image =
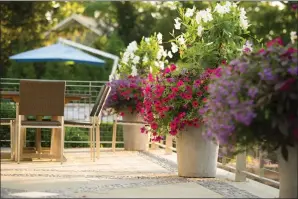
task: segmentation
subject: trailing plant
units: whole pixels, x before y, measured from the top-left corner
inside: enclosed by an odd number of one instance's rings
[[[224,67],[220,78],[215,79],[209,86],[209,96],[205,106],[201,111],[204,115],[204,120],[206,127],[206,135],[210,137],[215,137],[222,143],[230,146],[236,144],[243,147],[250,147],[257,144],[265,150],[270,151],[281,147],[284,158],[287,159],[287,146],[292,146],[298,142],[298,73],[297,41],[295,42],[296,37],[292,36],[292,43],[284,46],[282,40],[278,38],[268,42],[266,48],[243,55],[239,58],[231,61],[228,67]]]
[[[200,108],[205,102],[207,94],[209,79],[212,74],[219,75],[220,69],[207,69],[198,77],[194,71],[185,69],[181,71],[176,71],[176,66],[173,64],[161,71],[155,76],[150,73],[143,87],[144,99],[144,104],[141,112],[144,117],[144,120],[149,123],[150,127],[142,127],[141,131],[146,133],[150,132],[153,133],[154,139],[152,140],[160,140],[165,135],[169,134],[174,136],[178,134],[178,132],[188,126],[194,126],[199,127],[201,124],[201,117],[199,113]]]
[[[129,112],[139,112],[142,106],[143,100],[142,85],[143,87],[143,79],[139,76],[129,76],[126,78],[117,80],[113,80],[108,83],[108,86],[110,86],[111,90],[106,102],[105,107],[106,110],[111,109],[117,113],[121,113],[123,109],[127,109],[131,111]]]

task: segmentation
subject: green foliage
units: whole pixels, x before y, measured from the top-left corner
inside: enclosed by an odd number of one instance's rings
[[[91,1],[93,2],[23,2],[21,5],[17,2],[1,2],[1,52],[1,75],[6,77],[23,78],[54,78],[56,75],[56,70],[44,69],[45,63],[34,64],[30,63],[17,63],[9,61],[8,57],[14,54],[40,47],[55,42],[58,36],[74,39],[74,37],[80,41],[85,39],[85,33],[81,26],[77,26],[51,33],[49,38],[44,38],[43,34],[56,24],[72,14],[83,14],[90,17],[94,17],[98,24],[98,29],[102,30],[103,36],[97,38],[93,36],[96,42],[92,45],[99,49],[118,55],[130,42],[135,40],[139,43],[143,37],[147,37],[157,32],[161,32],[166,42],[172,38],[168,33],[173,31],[174,26],[173,21],[178,15],[177,8],[185,7],[190,8],[194,5],[199,10],[205,9],[211,6],[212,2],[187,1],[181,2],[105,2]],[[291,4],[296,2],[278,2],[284,5],[284,10],[274,6],[270,6],[271,2],[246,2],[240,1],[239,5],[244,8],[247,12],[248,21],[252,24],[249,29],[251,35],[256,35],[260,38],[273,38],[277,35],[284,37],[291,31],[297,29],[295,16],[298,13],[291,9]],[[58,76],[61,79],[89,80],[88,74],[94,74],[97,78],[90,77],[90,80],[107,80],[112,66],[111,60],[107,60],[107,65],[103,68],[94,67],[94,70],[86,67],[87,72],[82,72],[82,70],[74,70],[72,74],[62,70]],[[172,61],[176,62],[179,58],[179,53],[173,55]],[[170,42],[163,44],[165,49],[171,48]],[[191,57],[195,58],[196,49],[190,52]],[[56,67],[56,63],[46,63],[50,66]],[[206,50],[202,46],[198,49]],[[104,40],[104,42],[99,42],[99,40]],[[78,37],[82,32],[82,36]]]
[[[248,23],[245,14],[245,10],[242,8],[238,8],[235,3],[226,2],[224,3],[211,4],[211,6],[205,10],[196,11],[196,8],[179,9],[179,14],[180,18],[175,18],[175,28],[179,31],[181,28],[181,33],[176,36],[173,32],[174,42],[179,48],[181,58],[187,63],[192,65],[191,67],[196,68],[201,71],[205,68],[214,68],[221,64],[224,60],[230,60],[240,54],[242,47],[249,35],[249,31],[247,31]]]
[[[15,107],[15,103],[8,101],[1,101],[0,106],[0,118],[15,118],[16,113],[15,110],[16,110]]]
[[[157,33],[159,34],[154,33],[154,35],[148,38],[143,37],[139,45],[138,45],[136,41],[130,43],[124,53],[121,53],[121,59],[119,63],[118,70],[119,75],[120,73],[120,78],[123,78],[123,76],[131,75],[135,76],[138,75],[141,77],[146,77],[150,73],[154,74],[158,72],[160,68],[163,69],[168,63],[167,57],[172,57],[172,53],[166,51],[162,45],[162,33]]]
[[[282,1],[278,1],[281,7],[269,5],[273,3],[269,1],[241,1],[239,4],[240,6],[245,8],[247,12],[247,16],[251,24],[250,30],[252,35],[256,35],[264,40],[270,40],[279,36],[285,41],[289,42],[288,36],[290,31],[297,30],[297,17],[298,15],[297,10],[292,9],[291,6],[296,3],[297,5],[297,1],[287,1],[289,2]]]

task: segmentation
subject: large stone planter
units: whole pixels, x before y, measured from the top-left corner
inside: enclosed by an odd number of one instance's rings
[[[177,153],[178,171],[178,175],[182,177],[196,177],[211,178],[216,177],[217,163],[218,154],[219,146],[213,142],[204,138],[202,135],[202,128],[189,127],[185,130],[180,132],[177,136]]]
[[[135,125],[123,125],[123,131],[124,145],[124,149],[130,151],[144,151],[148,150],[149,139],[148,134],[142,133],[141,132],[140,127],[141,129],[142,125],[133,124]],[[121,111],[124,113],[123,120],[126,121],[132,122],[139,121],[143,121],[142,117],[141,117],[135,113],[131,114],[129,111],[125,110],[126,111]]]
[[[298,181],[297,175],[298,171],[298,144],[296,143],[295,147],[288,147],[288,161],[284,160],[281,154],[280,148],[277,152],[278,156],[279,168],[279,180],[280,184],[279,191],[280,189],[279,196],[281,198],[298,198],[298,185],[297,181]]]

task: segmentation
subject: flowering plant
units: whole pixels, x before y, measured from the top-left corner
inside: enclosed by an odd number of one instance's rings
[[[113,80],[106,84],[111,87],[111,90],[106,102],[105,109],[112,109],[118,113],[121,113],[122,109],[127,109],[131,112],[139,112],[141,109],[143,100],[142,85],[143,81],[141,77],[137,76],[127,76],[129,77],[123,79],[117,80]]]
[[[148,38],[143,37],[139,45],[138,45],[136,41],[131,42],[128,46],[124,53],[121,54],[121,56],[118,68],[118,72],[121,74],[130,74],[133,76],[146,76],[149,72],[153,73],[157,72],[160,68],[163,69],[165,64],[169,62],[165,59],[168,57],[172,58],[172,53],[165,50],[162,45],[162,34],[158,33]]]
[[[249,36],[249,31],[247,30],[249,26],[244,8],[239,8],[236,3],[226,2],[223,2],[215,4],[212,3],[212,8],[208,8],[204,10],[198,10],[194,7],[191,9],[187,7],[186,12],[183,8],[179,10],[180,18],[179,17],[175,19],[175,29],[181,32],[181,34],[175,35],[175,31],[173,30],[172,50],[174,53],[180,51],[181,58],[192,66],[202,71],[206,67],[215,67],[226,60],[230,60],[241,53],[241,47],[246,48],[246,50],[251,50],[251,44],[246,41]]]
[[[144,120],[150,124],[150,127],[143,127],[140,131],[148,133],[149,130],[153,134],[154,138],[153,140],[160,140],[162,135],[170,134],[173,135],[177,135],[178,131],[183,129],[187,126],[199,126],[201,122],[201,118],[198,112],[205,100],[208,88],[209,77],[213,74],[218,75],[219,69],[208,69],[198,77],[196,73],[192,70],[188,70],[176,71],[176,66],[172,64],[170,67],[167,67],[159,72],[156,76],[149,74],[147,81],[143,89],[144,97],[144,105],[141,111],[144,117]]]
[[[207,130],[207,136],[213,137],[214,136],[223,144],[234,143],[247,147],[256,144],[260,145],[265,150],[274,150],[281,147],[284,158],[287,159],[287,145],[292,145],[298,142],[298,68],[297,43],[293,42],[284,47],[281,39],[277,38],[267,43],[267,48],[250,54],[244,54],[238,59],[231,61],[229,67],[225,67],[222,71],[221,77],[214,80],[209,86],[209,96],[205,106],[201,110]],[[292,36],[292,40],[297,38]]]

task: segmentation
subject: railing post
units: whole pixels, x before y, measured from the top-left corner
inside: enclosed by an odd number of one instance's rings
[[[259,149],[259,175],[260,177],[264,177],[264,163],[263,154],[262,150]]]
[[[222,152],[222,164],[225,165],[227,164],[227,159],[225,155],[227,154],[227,148],[226,147],[222,147],[221,154]]]
[[[88,108],[89,114],[91,111],[92,97],[92,83],[90,80],[89,85],[89,96],[90,94],[89,100],[89,104]]]
[[[115,116],[114,119],[113,128],[112,143],[112,151],[115,152],[116,148],[116,139],[117,125],[117,116]]]
[[[150,139],[149,140],[151,144],[150,148],[151,150],[155,150],[158,149],[158,145],[154,142],[152,140],[152,134],[150,134]]]
[[[173,141],[173,140],[172,136],[168,135],[166,137],[166,141],[165,154],[167,155],[171,155],[172,153],[172,149],[171,149]]]
[[[154,144],[156,143],[151,140],[151,145],[150,149],[152,150],[156,150],[158,147],[158,145]]]
[[[242,152],[244,153],[237,154],[236,159],[236,166],[235,181],[238,182],[245,182],[246,180],[246,174],[241,171],[246,171],[246,152]]]

